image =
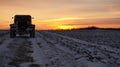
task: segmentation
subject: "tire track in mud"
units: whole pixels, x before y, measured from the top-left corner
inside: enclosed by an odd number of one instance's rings
[[[19,66],[23,63],[29,62],[33,62],[33,59],[30,54],[31,54],[31,50],[32,46],[31,48],[31,43],[29,42],[27,38],[13,38],[11,39],[10,37],[9,39],[4,42],[6,43],[3,43],[0,47],[0,60],[2,60],[2,62],[0,62],[0,66],[5,67],[21,67]]]
[[[38,39],[34,38],[36,39],[30,39],[30,40],[32,44],[32,48],[33,52],[32,55],[34,62],[29,66],[32,66],[35,67],[33,66],[40,67],[38,66],[43,67],[47,67],[49,65],[49,61],[42,48],[39,46],[40,42],[38,42],[39,37]]]
[[[35,50],[35,48],[40,50],[35,51],[33,51],[37,53],[36,55],[40,57],[38,54],[37,51],[41,52],[40,53],[40,55],[43,54],[41,57],[42,57],[42,59],[40,58],[39,59],[33,58],[36,59],[35,65],[36,64],[40,65],[40,67],[76,67],[76,65],[75,61],[71,55],[65,52],[64,51],[57,48],[53,45],[54,44],[50,42],[45,39],[44,36],[37,32],[36,33],[37,37],[34,39],[29,39],[31,40],[33,45],[34,45],[33,47]],[[44,61],[42,62],[40,62],[40,60]],[[45,64],[44,62],[45,60]]]
[[[6,39],[8,40],[3,40],[5,41],[1,44],[0,45],[0,66],[3,67],[10,67],[7,65],[10,60],[11,53],[10,52],[8,48],[7,47],[9,44],[10,43],[14,40],[12,39]]]
[[[15,42],[12,42],[10,45],[12,45],[12,46],[10,46],[14,52],[15,50],[14,57],[13,57],[11,62],[9,62],[9,65],[16,66],[16,67],[23,67],[21,66],[23,63],[30,63],[33,62],[33,57],[31,56],[32,51],[31,50],[32,47],[31,46],[32,45],[30,41],[28,41],[28,38],[17,38],[15,41]],[[13,48],[13,47],[15,47]],[[15,49],[14,48],[15,48]],[[14,50],[13,49],[14,49]]]

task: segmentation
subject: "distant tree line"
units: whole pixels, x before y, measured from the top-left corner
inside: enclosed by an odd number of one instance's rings
[[[70,29],[73,30],[93,30],[97,29],[104,30],[120,30],[120,28],[101,28],[94,26],[90,26],[88,27],[82,28]]]

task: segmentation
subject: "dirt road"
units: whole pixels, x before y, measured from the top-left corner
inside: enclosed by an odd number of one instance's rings
[[[9,38],[9,33],[5,33],[5,34],[1,36],[0,41],[0,67],[82,67],[80,66],[85,67],[119,67],[120,65],[120,49],[112,49],[112,47],[107,46],[103,45],[99,45],[80,40],[57,34],[45,31],[36,31],[36,37],[34,38],[23,37]]]

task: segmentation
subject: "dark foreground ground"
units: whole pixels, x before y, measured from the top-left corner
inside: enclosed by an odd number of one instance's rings
[[[0,67],[120,67],[120,31],[118,30],[81,30],[63,31],[36,31],[36,36],[35,38],[23,37],[9,38],[9,31],[2,31],[1,29],[0,34]]]

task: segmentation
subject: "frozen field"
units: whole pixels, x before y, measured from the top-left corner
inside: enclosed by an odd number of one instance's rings
[[[93,31],[85,30],[87,31],[84,30],[80,31],[36,31],[36,38],[23,37],[9,38],[9,31],[0,31],[0,67],[120,67],[120,36],[119,31],[109,31],[101,30],[103,31],[97,30],[91,30]]]
[[[82,40],[84,40],[88,42],[95,43],[99,45],[105,45],[110,46],[114,48],[119,48],[120,50],[120,30],[75,30],[71,31],[53,31],[51,32],[56,33],[68,36]]]

